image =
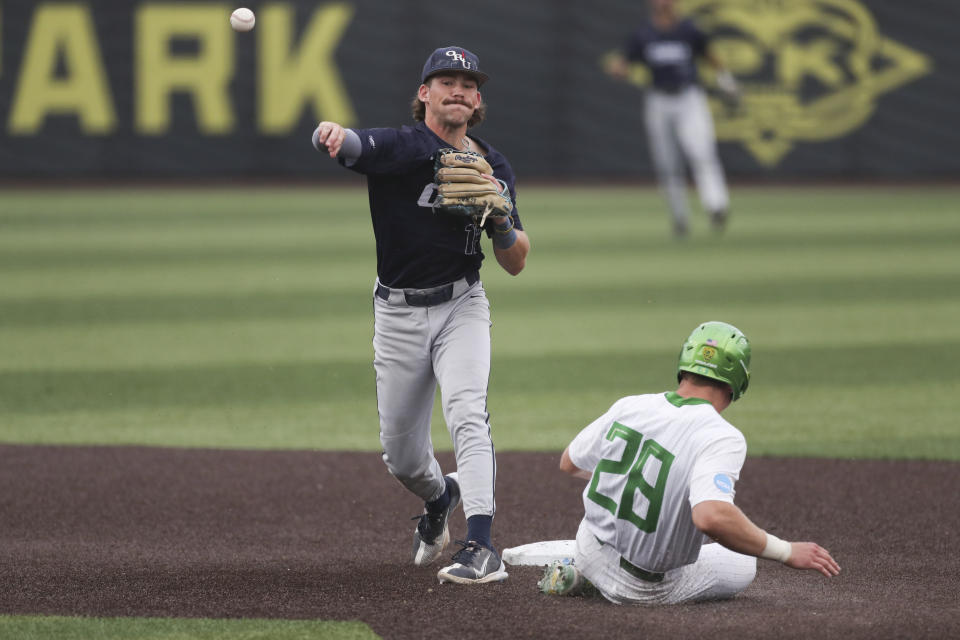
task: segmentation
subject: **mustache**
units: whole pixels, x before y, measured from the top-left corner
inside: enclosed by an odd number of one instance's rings
[[[455,99],[451,99],[443,102],[444,105],[449,105],[458,104],[469,108],[471,106],[466,102],[462,100]]]

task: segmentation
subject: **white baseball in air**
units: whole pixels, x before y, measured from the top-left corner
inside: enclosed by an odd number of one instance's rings
[[[235,31],[242,32],[246,32],[252,30],[255,24],[255,16],[252,10],[245,8],[238,8],[230,15],[230,22],[231,26]]]

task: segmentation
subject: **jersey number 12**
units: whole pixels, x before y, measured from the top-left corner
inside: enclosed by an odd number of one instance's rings
[[[643,440],[642,434],[619,423],[615,422],[605,436],[609,442],[621,437],[626,443],[621,460],[601,459],[594,472],[587,495],[593,502],[606,509],[617,518],[629,521],[646,533],[651,533],[656,530],[661,509],[668,474],[675,456],[652,439]],[[601,473],[627,475],[626,484],[618,501],[599,492],[598,488]],[[661,464],[655,483],[651,484],[643,477],[643,470],[650,458],[656,458]],[[645,518],[638,514],[634,509],[634,500],[637,490],[647,499],[649,503]]]

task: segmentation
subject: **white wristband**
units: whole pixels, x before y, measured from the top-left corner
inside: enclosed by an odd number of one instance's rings
[[[766,545],[760,556],[762,558],[776,560],[782,563],[786,563],[790,558],[792,551],[792,547],[789,542],[782,540],[766,532]]]

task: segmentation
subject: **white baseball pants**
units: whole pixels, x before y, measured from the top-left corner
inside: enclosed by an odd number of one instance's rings
[[[621,556],[613,546],[601,544],[582,520],[577,536],[574,565],[600,592],[606,599],[616,604],[637,604],[642,605],[667,604],[732,598],[750,585],[756,575],[756,558],[734,552],[716,543],[702,545],[698,559],[695,563],[665,572],[660,583],[642,580],[621,568]]]

